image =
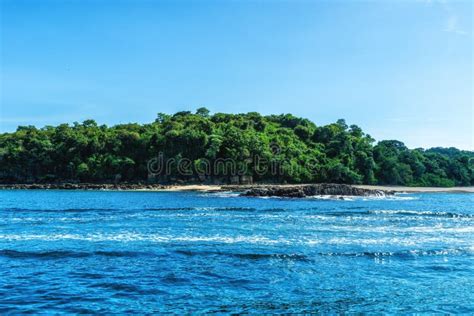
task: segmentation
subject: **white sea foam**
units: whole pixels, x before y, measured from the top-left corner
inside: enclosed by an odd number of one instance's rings
[[[199,196],[206,197],[213,197],[226,198],[230,198],[239,197],[240,195],[239,193],[231,191],[224,191],[222,192],[218,192],[204,193],[200,193]]]
[[[99,233],[83,234],[67,234],[63,233],[51,234],[0,234],[0,240],[9,241],[27,241],[31,240],[42,241],[65,241],[69,240],[89,242],[145,242],[168,243],[213,243],[236,244],[283,245],[305,245],[309,246],[326,245],[355,245],[372,246],[376,245],[384,247],[388,245],[397,246],[415,246],[423,248],[426,245],[443,243],[461,246],[472,246],[472,238],[469,238],[464,235],[448,237],[443,235],[443,237],[424,234],[415,238],[409,235],[403,236],[384,235],[378,236],[358,236],[350,235],[346,237],[342,236],[334,237],[325,237],[324,234],[310,237],[304,236],[296,236],[288,238],[273,238],[261,235],[247,235],[227,236],[223,235],[193,236],[184,236],[153,234],[142,234],[130,232],[122,232],[113,234]],[[460,232],[473,232],[473,228],[462,228],[456,232]]]
[[[381,200],[394,201],[413,200],[417,200],[419,197],[409,196],[391,195],[369,196],[358,196],[338,195],[317,195],[313,196],[306,197],[306,199],[325,200],[351,201],[368,201]]]
[[[391,215],[402,215],[425,216],[440,217],[457,218],[461,218],[474,219],[474,215],[472,214],[456,213],[440,211],[428,211],[408,210],[403,209],[401,210],[371,210],[367,212],[374,214]]]
[[[103,234],[99,233],[82,235],[76,234],[0,234],[0,240],[15,241],[40,240],[45,241],[55,241],[72,240],[94,242],[112,241],[121,242],[138,242],[143,241],[163,243],[180,242],[206,242],[229,243],[240,243],[263,244],[290,244],[291,241],[284,239],[273,239],[263,236],[258,235],[244,236],[222,236],[218,235],[214,236],[170,236],[154,234],[139,234],[127,232],[126,233],[110,234]]]
[[[419,215],[435,215],[439,214],[440,215],[444,215],[448,213],[442,212],[437,213],[430,211],[425,211],[405,210],[372,210],[368,213],[378,214],[398,215],[399,214]]]
[[[412,227],[405,228],[404,231],[423,233],[433,233],[437,234],[442,233],[455,233],[453,234],[461,233],[463,234],[468,233],[474,233],[474,226],[454,227],[443,227],[439,225],[434,226]]]
[[[376,200],[383,200],[394,201],[413,200],[418,200],[418,197],[410,196],[389,195],[384,195],[386,196],[374,196],[364,197],[361,199],[365,201]]]

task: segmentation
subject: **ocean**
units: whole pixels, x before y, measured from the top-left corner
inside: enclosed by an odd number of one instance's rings
[[[232,193],[164,192],[4,190],[0,192],[0,313],[141,313],[219,313],[342,313],[376,312],[399,313],[474,313],[474,195],[441,193],[401,194],[392,197],[331,199],[323,197],[296,199],[239,197]]]

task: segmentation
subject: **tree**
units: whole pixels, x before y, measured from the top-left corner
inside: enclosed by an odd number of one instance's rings
[[[474,153],[453,148],[409,149],[401,142],[396,140],[387,140],[377,143],[357,125],[349,125],[343,120],[323,126],[317,126],[309,120],[288,114],[264,116],[256,112],[237,114],[218,113],[211,115],[206,108],[198,108],[196,112],[182,111],[173,115],[158,113],[156,120],[149,124],[122,124],[114,126],[98,125],[94,120],[86,120],[82,123],[64,124],[39,128],[32,126],[20,126],[14,133],[0,133],[0,182],[38,182],[71,181],[111,182],[119,179],[126,181],[147,181],[147,162],[161,153],[167,158],[188,159],[192,167],[208,162],[232,160],[236,168],[262,182],[327,182],[437,186],[474,185]],[[193,178],[179,173],[175,165],[171,170],[170,177]]]
[[[206,118],[210,116],[209,115],[210,111],[206,108],[205,107],[201,107],[196,110],[196,114],[198,115]]]

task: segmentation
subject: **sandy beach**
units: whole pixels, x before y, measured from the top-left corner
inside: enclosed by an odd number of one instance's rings
[[[356,187],[365,189],[382,190],[393,191],[397,192],[418,193],[433,193],[437,192],[462,193],[474,193],[474,187],[448,187],[450,188],[442,187],[417,187],[395,186],[367,185],[353,185]],[[176,185],[170,186],[159,190],[162,191],[211,191],[234,190],[239,187],[234,185],[230,186],[224,185]],[[254,185],[241,185],[242,189],[246,189],[252,187],[256,187],[260,185],[256,184]],[[291,186],[289,185],[280,185],[283,186]],[[262,184],[261,186],[267,186]]]
[[[263,184],[241,185],[217,185],[195,184],[171,185],[147,184],[121,184],[117,185],[109,184],[92,184],[88,183],[76,184],[69,184],[0,184],[0,189],[44,189],[48,190],[52,189],[61,190],[92,190],[147,191],[175,192],[194,191],[208,192],[227,191],[242,191],[256,188],[273,187],[277,186],[282,188],[304,186],[308,184]],[[437,192],[456,193],[474,193],[474,187],[417,187],[395,186],[367,185],[353,185],[353,187],[364,189],[412,193],[433,193]]]
[[[224,190],[222,186],[218,185],[170,185],[172,186],[168,186],[163,189],[159,189],[159,191],[169,191],[173,192],[182,191],[207,191],[205,192],[212,191],[219,191]]]

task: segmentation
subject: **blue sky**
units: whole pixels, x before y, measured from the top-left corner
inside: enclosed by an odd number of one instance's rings
[[[472,22],[473,6],[471,2],[427,1],[172,1],[81,1],[65,0],[47,1],[1,0],[1,94],[0,131],[14,131],[18,125],[53,125],[92,118],[106,124],[153,121],[157,112],[172,112],[206,106],[213,112],[239,112],[258,111],[265,114],[291,113],[308,118],[320,126],[344,117],[349,124],[357,124],[376,139],[399,139],[411,147],[451,146],[473,150],[473,39]]]

